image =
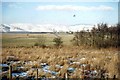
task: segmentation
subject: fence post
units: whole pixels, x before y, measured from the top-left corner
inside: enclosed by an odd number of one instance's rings
[[[10,64],[9,69],[9,80],[12,80],[12,66]]]
[[[114,74],[113,79],[116,79],[116,75],[115,76]]]
[[[68,76],[66,72],[65,75],[65,80],[68,80]]]
[[[36,80],[38,80],[38,67],[36,70]]]

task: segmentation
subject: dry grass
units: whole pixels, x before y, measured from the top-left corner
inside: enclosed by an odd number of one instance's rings
[[[64,45],[63,47],[58,49],[52,46],[53,47],[43,48],[45,49],[38,47],[9,47],[12,46],[22,45],[24,46],[28,45],[29,46],[33,45],[35,40],[31,38],[35,38],[41,35],[42,34],[37,35],[35,34],[31,34],[28,36],[25,34],[15,34],[17,35],[9,34],[3,34],[3,35],[2,39],[7,41],[3,41],[3,46],[8,46],[2,48],[2,54],[0,54],[0,57],[2,57],[2,62],[7,62],[8,58],[6,57],[11,56],[15,56],[15,59],[17,59],[24,62],[25,61],[29,61],[33,62],[30,64],[30,63],[23,65],[26,67],[32,68],[33,67],[40,67],[39,63],[47,63],[52,66],[50,66],[50,70],[56,71],[60,73],[56,75],[60,76],[58,77],[64,77],[65,73],[67,72],[67,68],[70,67],[76,68],[76,71],[72,74],[73,75],[68,77],[73,78],[81,78],[80,74],[82,74],[81,69],[80,71],[80,66],[77,64],[69,64],[70,61],[80,63],[80,64],[84,63],[88,63],[91,65],[91,69],[104,68],[109,74],[110,79],[113,75],[117,75],[118,77],[120,69],[118,69],[120,65],[119,66],[119,62],[120,64],[118,54],[119,53],[117,49],[112,48],[104,49],[97,49],[89,48],[86,46],[79,47],[70,45],[70,41],[73,37],[73,35],[60,35],[63,37],[63,41]],[[44,34],[44,35],[47,39],[49,42],[46,43],[50,45],[52,40],[55,36],[51,34]],[[42,71],[39,72],[39,77],[43,76],[46,74]],[[33,71],[30,71],[29,75],[35,75],[37,74]],[[56,64],[63,66],[63,68],[56,68]],[[52,75],[48,73],[47,72],[47,77],[49,77]]]
[[[35,48],[37,47],[29,48],[3,48],[2,58],[3,62],[6,62],[7,60],[7,56],[14,56],[21,61],[36,61],[38,62],[33,64],[35,65],[31,65],[32,66],[31,67],[36,65],[44,62],[50,64],[48,65],[52,65],[50,69],[51,70],[55,71],[59,71],[60,72],[59,76],[63,77],[63,76],[66,72],[68,67],[71,66],[69,67],[77,68],[77,69],[80,67],[77,65],[68,65],[69,59],[72,59],[72,61],[77,62],[83,63],[87,63],[91,64],[91,68],[95,68],[99,66],[102,68],[106,69],[109,73],[109,76],[112,77],[114,76],[112,75],[118,75],[118,67],[117,65],[119,61],[118,58],[118,51],[114,49],[100,49],[102,50],[94,49],[84,49],[80,47],[75,47],[75,46],[73,47],[64,47],[59,49],[53,48],[44,48],[46,49],[40,48]],[[59,69],[55,68],[55,65],[58,64],[62,66],[64,67],[61,69]],[[74,76],[79,76],[80,72],[79,71],[79,70],[73,75]],[[30,65],[27,66],[29,66],[30,68]],[[77,74],[78,72],[79,74]]]

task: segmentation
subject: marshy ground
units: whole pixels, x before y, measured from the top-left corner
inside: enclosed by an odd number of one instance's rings
[[[37,46],[33,46],[36,40],[37,42],[36,37],[42,34],[37,35],[33,34],[28,36],[25,34],[15,34],[17,35],[11,34],[3,34],[3,36],[2,40],[4,40],[3,43],[2,54],[0,54],[1,57],[2,55],[2,62],[0,63],[9,64],[9,63],[14,67],[22,67],[26,68],[23,70],[30,76],[36,76],[36,72],[35,68],[38,68],[38,76],[41,77],[43,76],[51,78],[56,77],[64,78],[66,73],[67,73],[68,77],[71,78],[75,78],[92,77],[97,78],[101,77],[102,74],[104,77],[113,78],[113,77],[115,74],[118,79],[119,75],[119,64],[118,49],[114,48],[99,49],[86,46],[79,47],[77,46],[70,46],[70,39],[74,38],[73,37],[73,35],[62,35],[63,39],[63,42],[65,42],[63,47],[57,48],[53,46],[46,46],[48,47],[42,48]],[[53,43],[51,44],[52,40],[54,37],[54,35],[52,34],[44,34],[46,38],[47,42],[48,45],[51,45],[55,43]]]

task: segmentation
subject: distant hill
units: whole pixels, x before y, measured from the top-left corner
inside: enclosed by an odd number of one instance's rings
[[[70,31],[74,32],[82,30],[89,30],[87,29],[91,30],[93,26],[93,25],[86,24],[82,24],[68,25],[60,25],[46,24],[34,24],[36,25],[30,24],[1,24],[0,27],[0,32],[70,32]]]
[[[0,26],[2,26],[0,28],[0,32],[29,32],[25,30],[16,26],[13,26],[5,24],[1,24]]]

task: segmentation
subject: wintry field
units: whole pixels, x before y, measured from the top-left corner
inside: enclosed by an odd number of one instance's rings
[[[2,35],[2,39],[3,47],[18,47],[22,46],[29,47],[34,46],[35,42],[39,41],[39,39],[38,41],[39,37],[43,38],[43,41],[45,41],[45,45],[52,46],[54,45],[53,40],[56,36],[53,34],[48,34],[50,33],[46,34],[6,34],[6,33]],[[63,45],[70,45],[71,44],[70,39],[71,41],[74,36],[73,34],[63,34],[65,33],[61,34],[58,36],[62,37],[63,43],[64,41]]]
[[[119,15],[118,13],[120,10],[119,0],[99,0],[101,1],[95,0],[11,0],[1,0],[1,12],[3,13],[0,17],[3,17],[0,21],[0,41],[2,45],[0,45],[1,49],[0,50],[3,53],[0,53],[0,80],[112,80],[120,80],[120,24]]]
[[[55,77],[64,78],[64,77],[71,78],[81,78],[86,77],[99,78],[103,77],[104,78],[110,78],[117,77],[119,76],[119,72],[118,67],[119,66],[118,49],[114,48],[99,49],[86,46],[73,46],[71,42],[71,38],[72,39],[74,35],[72,34],[60,34],[61,38],[62,36],[63,43],[63,47],[57,48],[54,45],[53,38],[54,40],[55,35],[53,34],[3,34],[2,40],[3,44],[2,53],[0,56],[2,56],[2,62],[0,63],[7,64],[11,64],[16,71],[18,67],[21,69],[20,67],[22,67],[22,70],[27,74],[24,74],[24,77],[29,76],[36,76],[36,72],[35,68],[38,68],[38,77],[42,77],[44,76],[50,78],[57,78]],[[45,43],[47,46],[43,48],[41,47],[33,45],[36,44],[34,43],[40,40],[39,38],[45,38],[41,40],[45,40]],[[18,74],[12,74],[13,76]],[[41,36],[43,37],[38,37]]]

